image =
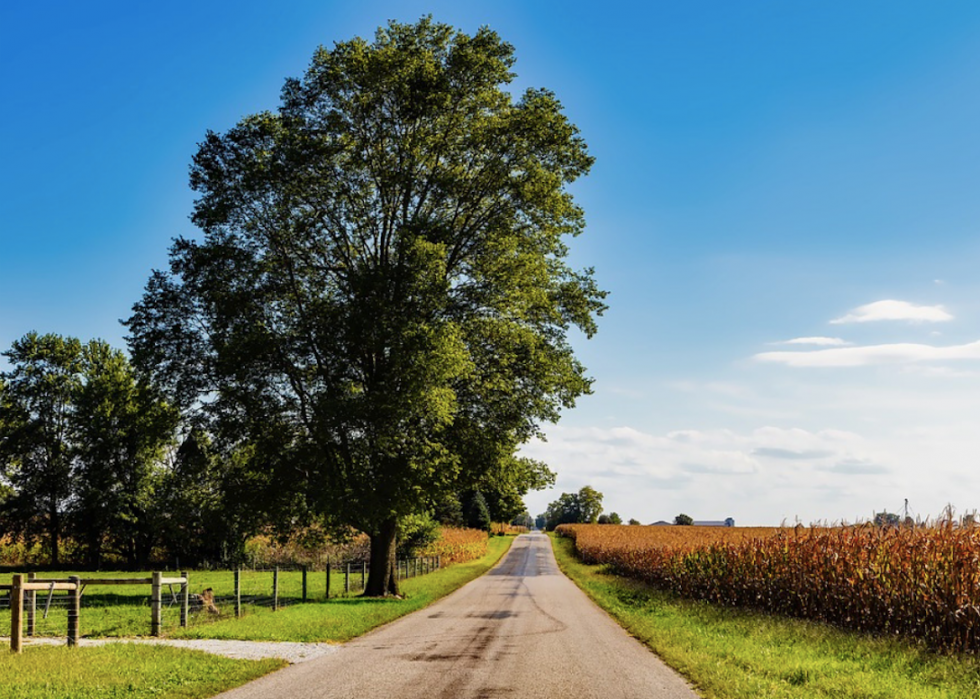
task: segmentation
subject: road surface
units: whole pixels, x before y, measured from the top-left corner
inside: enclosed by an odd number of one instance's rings
[[[498,567],[435,604],[353,640],[330,655],[281,670],[219,696],[223,699],[374,699],[491,699],[517,697],[529,699],[612,699],[616,698],[697,699],[687,683],[611,620],[559,571],[548,538],[540,533],[519,536]]]

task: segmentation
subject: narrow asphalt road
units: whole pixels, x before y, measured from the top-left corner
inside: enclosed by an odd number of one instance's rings
[[[687,683],[616,624],[558,570],[548,537],[537,533],[518,537],[505,558],[492,571],[431,606],[349,642],[333,654],[290,667],[218,696],[227,699],[349,699],[484,699],[514,697],[533,699],[612,699],[616,698],[697,699]]]

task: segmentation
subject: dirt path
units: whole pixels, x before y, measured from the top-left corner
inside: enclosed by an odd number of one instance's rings
[[[292,666],[219,696],[225,699],[318,698],[456,699],[512,697],[582,699],[640,698],[693,699],[697,696],[680,677],[618,626],[558,570],[548,539],[542,533],[520,536],[502,562],[491,572],[433,605],[350,642],[329,655]]]

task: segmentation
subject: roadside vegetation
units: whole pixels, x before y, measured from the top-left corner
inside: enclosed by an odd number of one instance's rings
[[[504,536],[490,538],[486,555],[478,559],[444,568],[424,576],[400,581],[403,599],[350,596],[331,600],[327,603],[289,606],[276,612],[266,609],[258,609],[248,616],[237,620],[233,618],[173,631],[167,635],[172,638],[213,638],[251,640],[317,642],[344,642],[361,635],[372,629],[425,607],[485,573],[496,564],[509,548],[515,537]]]
[[[228,659],[192,650],[121,643],[97,647],[76,648],[28,645],[20,656],[0,651],[0,697],[59,699],[97,697],[158,697],[190,699],[211,696],[285,666],[284,661],[274,659],[258,661]],[[275,612],[262,608],[241,619],[230,618],[168,633],[169,638],[209,638],[263,641],[344,642],[426,606],[483,574],[496,564],[513,543],[514,536],[499,536],[489,539],[484,556],[401,582],[404,599],[347,596],[287,607]],[[146,613],[118,618],[115,627],[105,635],[134,635],[147,633]],[[86,626],[86,611],[83,607],[82,627],[84,635],[101,635]],[[202,573],[200,579],[210,575],[227,575],[223,573]]]
[[[163,632],[166,636],[184,638],[228,638],[252,640],[344,642],[370,629],[428,605],[490,569],[510,547],[514,536],[499,536],[477,542],[463,530],[455,530],[436,547],[444,552],[443,568],[401,581],[403,598],[362,598],[360,566],[355,569],[350,592],[344,592],[344,576],[335,571],[331,577],[331,597],[327,602],[325,571],[318,571],[308,576],[308,604],[302,604],[302,575],[300,571],[281,571],[279,575],[280,608],[273,613],[270,602],[272,576],[270,572],[242,571],[243,616],[235,619],[232,598],[234,580],[233,571],[190,571],[191,590],[213,589],[219,614],[199,609],[189,615],[189,628],[179,628],[179,604],[172,603],[171,589],[164,588]],[[81,620],[81,635],[88,638],[146,636],[150,631],[149,585],[91,586],[84,591]],[[38,592],[37,636],[64,637],[67,622],[66,609],[57,602],[67,598],[58,595],[46,615],[47,594]],[[3,606],[0,610],[0,636],[10,634],[10,613]],[[133,573],[99,573],[100,577],[133,577]],[[0,583],[8,583],[11,576],[0,574]],[[66,577],[69,573],[49,573],[50,577]],[[260,596],[256,603],[247,602]]]
[[[706,699],[812,699],[817,696],[838,699],[884,699],[898,696],[908,699],[974,699],[980,695],[980,659],[970,655],[939,654],[910,642],[837,629],[827,625],[686,599],[654,588],[645,583],[611,574],[605,565],[582,563],[576,556],[572,539],[551,536],[560,568],[598,604],[632,634],[693,683]]]

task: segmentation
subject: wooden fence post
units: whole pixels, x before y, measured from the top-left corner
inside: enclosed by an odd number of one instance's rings
[[[362,562],[361,579],[361,587],[362,591],[366,589],[367,562]]]
[[[279,606],[279,567],[275,566],[273,573],[273,611],[277,611]]]
[[[21,653],[22,647],[22,637],[23,625],[22,621],[24,601],[24,574],[16,574],[12,576],[12,584],[10,600],[11,608],[11,637],[10,646],[11,652],[17,654]]]
[[[330,598],[331,568],[331,561],[328,556],[326,563],[326,583],[325,596],[328,601]]]
[[[305,603],[307,602],[308,594],[308,567],[304,564],[302,567],[302,602]]]
[[[235,607],[235,617],[240,619],[241,615],[241,567],[235,569],[234,574],[234,585]]]
[[[350,576],[351,566],[349,561],[346,566],[345,575],[345,584],[344,591],[345,589],[345,594],[349,594],[350,590]]]
[[[437,555],[436,560],[436,570],[441,569],[441,555]]]
[[[82,588],[81,581],[79,576],[70,576],[69,581],[74,584],[74,589],[68,591],[69,597],[68,622],[67,633],[67,645],[70,647],[78,647],[80,636],[80,616],[81,594]]]
[[[181,598],[180,621],[180,627],[186,628],[188,624],[189,600],[189,582],[188,571],[182,571],[181,576],[183,579],[180,592]]]
[[[36,591],[30,589],[27,593],[26,606],[26,636],[32,637],[35,635],[36,627]],[[37,577],[36,573],[31,572],[27,574],[27,582],[33,582]]]
[[[159,570],[152,573],[151,594],[151,636],[160,637],[162,621],[162,574]]]

